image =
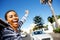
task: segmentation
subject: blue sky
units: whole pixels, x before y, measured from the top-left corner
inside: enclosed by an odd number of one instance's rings
[[[9,10],[15,10],[17,13],[19,17],[19,19],[21,19],[25,13],[25,10],[28,9],[29,11],[29,16],[28,16],[26,21],[23,25],[22,28],[28,28],[30,25],[31,24],[33,23],[33,18],[36,16],[41,16],[43,18],[44,22],[45,23],[49,22],[47,20],[48,16],[51,16],[52,14],[48,5],[46,4],[45,6],[43,3],[43,6],[40,2],[40,0],[0,0],[0,19],[1,17],[4,21],[5,20],[4,17],[5,13]],[[60,0],[53,0],[52,7],[53,5],[54,10],[56,15],[60,15],[60,2],[59,4]]]

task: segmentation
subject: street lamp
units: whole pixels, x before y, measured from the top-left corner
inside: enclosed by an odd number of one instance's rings
[[[56,22],[56,27],[59,27],[57,20],[57,18],[55,14],[54,10],[52,6],[52,1],[54,0],[41,0],[39,1],[43,4],[48,4],[51,10],[52,14],[53,15]]]

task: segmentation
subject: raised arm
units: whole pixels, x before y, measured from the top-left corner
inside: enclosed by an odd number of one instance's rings
[[[21,27],[24,22],[25,22],[27,17],[28,17],[29,11],[27,10],[25,10],[25,14],[19,22],[19,26]]]

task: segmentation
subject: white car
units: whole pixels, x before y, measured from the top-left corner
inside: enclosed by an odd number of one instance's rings
[[[53,37],[52,39],[51,35],[43,33],[43,32],[39,30],[38,32],[38,30],[31,33],[33,34],[30,34],[31,38],[31,40],[53,40]]]
[[[27,33],[23,32],[21,32],[21,37],[26,37],[27,35]]]

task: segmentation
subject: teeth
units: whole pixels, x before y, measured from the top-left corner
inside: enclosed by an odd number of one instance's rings
[[[17,22],[17,20],[13,20],[13,22]]]
[[[12,21],[16,21],[18,20],[14,20]]]

